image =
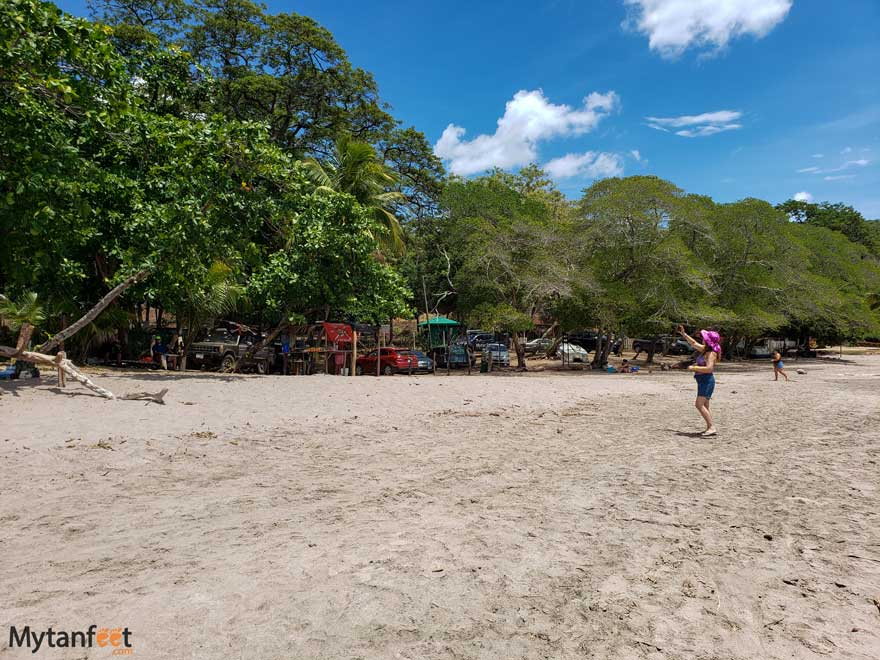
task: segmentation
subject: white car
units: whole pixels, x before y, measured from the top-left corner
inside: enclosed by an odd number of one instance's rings
[[[565,363],[585,363],[589,361],[589,353],[585,349],[578,345],[568,342],[563,342],[557,347],[557,352]]]

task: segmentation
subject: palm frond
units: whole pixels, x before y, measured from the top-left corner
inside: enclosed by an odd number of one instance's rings
[[[27,323],[37,327],[45,318],[45,313],[36,292],[25,292],[17,302],[3,295],[0,295],[0,321],[14,331],[19,330],[23,324]]]

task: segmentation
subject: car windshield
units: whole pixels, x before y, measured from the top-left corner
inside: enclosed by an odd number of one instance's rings
[[[497,351],[506,350],[506,347],[502,344],[488,344],[486,348],[493,351]]]
[[[231,339],[230,335],[226,332],[222,330],[215,330],[208,334],[207,338],[202,341],[211,342],[229,342]]]

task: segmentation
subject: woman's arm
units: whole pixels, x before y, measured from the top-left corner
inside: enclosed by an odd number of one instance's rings
[[[709,374],[714,373],[714,368],[716,360],[716,354],[714,351],[710,351],[707,357],[707,364],[703,366],[692,365],[688,367],[691,371],[702,374]]]
[[[705,345],[701,344],[687,334],[684,329],[683,325],[679,325],[678,330],[679,334],[693,347],[697,350],[701,352],[705,350]]]

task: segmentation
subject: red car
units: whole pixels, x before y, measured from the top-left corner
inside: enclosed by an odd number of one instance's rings
[[[380,368],[383,375],[391,375],[402,372],[406,373],[415,372],[418,367],[418,358],[410,351],[391,347],[389,348],[381,348]],[[375,350],[367,354],[358,357],[356,364],[356,375],[371,374],[377,374],[377,354]]]

